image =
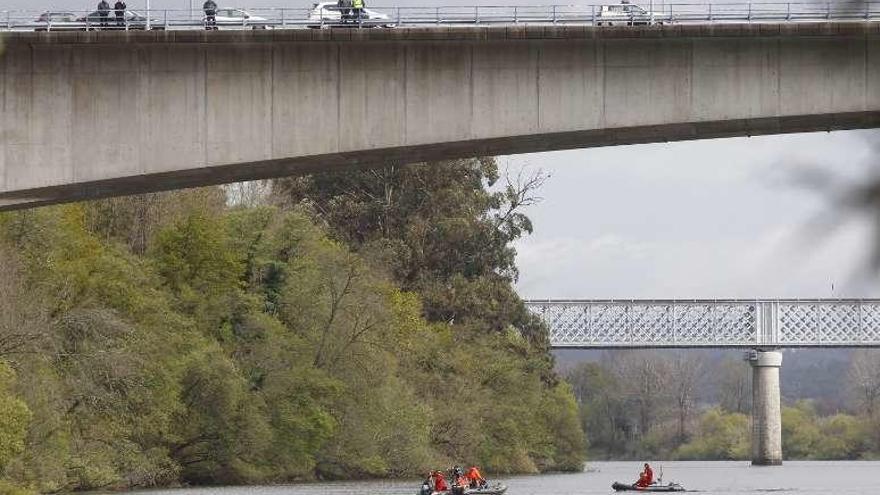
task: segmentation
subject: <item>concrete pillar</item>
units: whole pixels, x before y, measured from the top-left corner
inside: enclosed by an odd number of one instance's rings
[[[752,465],[782,465],[781,417],[779,372],[782,362],[782,353],[778,351],[753,351],[748,358],[752,368]]]

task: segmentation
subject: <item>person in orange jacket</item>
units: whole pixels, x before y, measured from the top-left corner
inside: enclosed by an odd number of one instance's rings
[[[486,482],[485,478],[481,474],[477,466],[471,466],[466,475],[469,481],[469,485],[471,488],[475,488],[483,486]]]
[[[644,463],[644,471],[640,473],[638,483],[637,481],[636,486],[641,487],[647,487],[654,483],[653,476],[653,472],[648,463]]]

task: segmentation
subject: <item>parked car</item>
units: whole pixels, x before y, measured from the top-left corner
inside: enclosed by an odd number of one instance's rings
[[[313,7],[309,14],[309,27],[320,27],[323,25],[342,25],[359,22],[355,18],[350,8],[340,8],[336,2],[323,2],[313,4]],[[390,22],[390,15],[366,8],[363,8],[361,13],[360,22],[372,25],[382,25],[386,27],[394,27]]]
[[[147,26],[147,17],[137,12],[127,10],[123,13],[128,30],[145,30]],[[86,25],[88,29],[100,29],[101,17],[99,11],[94,11],[78,19],[79,22]],[[126,29],[126,27],[119,28],[116,23],[117,21],[115,11],[111,10],[107,19],[108,27],[103,29]],[[151,17],[150,22],[150,28],[158,30],[164,29],[164,23]]]
[[[35,21],[38,25],[35,29],[36,31],[61,30],[83,30],[85,27],[84,23],[78,20],[76,14],[70,12],[48,11],[41,14]]]
[[[260,28],[264,29],[268,27],[269,22],[266,18],[254,15],[245,10],[236,8],[223,8],[217,9],[215,17],[217,27],[238,28],[251,28],[256,29]]]
[[[656,20],[660,15],[651,12],[637,5],[631,4],[624,0],[620,4],[602,5],[598,13],[596,21],[598,26],[627,25],[629,26],[638,25],[661,24],[663,23]]]

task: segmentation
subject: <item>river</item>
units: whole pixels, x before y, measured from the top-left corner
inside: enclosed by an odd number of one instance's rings
[[[715,494],[768,494],[780,495],[809,494],[836,495],[880,495],[880,462],[854,461],[789,461],[778,467],[751,467],[748,462],[671,462],[655,463],[655,474],[663,468],[665,481],[678,481],[689,490]],[[501,480],[509,486],[508,495],[585,495],[614,493],[610,487],[613,481],[635,480],[640,469],[640,462],[594,462],[585,473],[505,477]],[[154,490],[142,493],[152,495],[414,495],[417,489],[418,481],[403,481],[331,482],[274,486],[224,487]]]

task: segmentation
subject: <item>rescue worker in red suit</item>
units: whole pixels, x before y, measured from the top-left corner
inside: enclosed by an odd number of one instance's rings
[[[644,471],[640,473],[638,482],[636,484],[637,487],[642,487],[642,488],[650,486],[654,481],[653,476],[653,472],[648,463],[644,463]]]
[[[483,486],[486,482],[479,470],[477,466],[472,466],[468,471],[466,475],[469,481],[469,486],[472,488],[477,488]]]
[[[433,486],[434,491],[440,492],[449,490],[449,488],[442,472],[438,471],[434,471],[432,474]]]

